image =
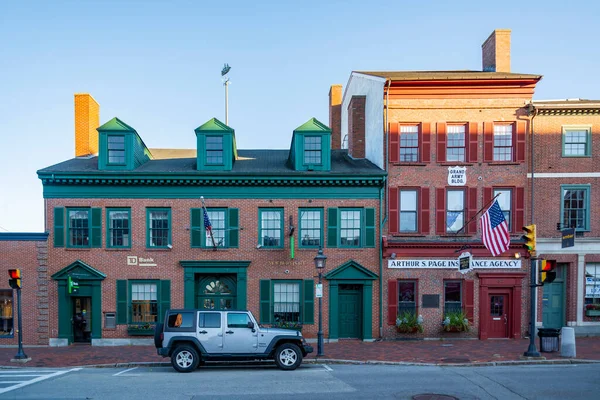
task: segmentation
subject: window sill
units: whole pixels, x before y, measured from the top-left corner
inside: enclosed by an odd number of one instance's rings
[[[450,162],[444,161],[446,162],[439,162],[437,163],[441,166],[474,166],[475,164],[476,163],[466,162]]]
[[[444,233],[446,234],[438,234],[439,237],[449,238],[453,238],[457,237],[466,238],[472,237],[476,234],[466,234],[460,233],[462,234]]]
[[[590,155],[567,155],[563,154],[562,157],[563,158],[576,158],[574,159],[581,158],[592,158],[592,156]]]
[[[149,251],[170,251],[173,250],[167,247],[162,248],[148,247],[144,250]]]
[[[389,234],[393,237],[426,237],[427,235],[416,232],[414,233],[395,233]]]
[[[90,251],[93,250],[89,247],[66,247],[65,250],[68,251]]]
[[[429,165],[429,163],[417,162],[399,162],[395,163],[392,163],[392,165],[397,166],[425,166]]]
[[[287,249],[283,248],[278,247],[276,248],[272,247],[268,247],[262,246],[256,249],[260,251],[266,250],[273,251],[283,251]]]
[[[500,161],[495,161],[497,162],[487,162],[488,165],[493,166],[512,165],[523,165],[526,163],[522,162],[507,162],[509,161],[504,162]]]
[[[131,251],[131,249],[130,247],[126,248],[118,248],[108,247],[104,249],[107,251]]]

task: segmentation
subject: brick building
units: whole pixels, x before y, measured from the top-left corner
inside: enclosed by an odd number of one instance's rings
[[[18,345],[17,296],[16,290],[11,289],[8,284],[9,277],[6,271],[10,269],[20,269],[22,278],[21,301],[23,343],[40,345],[47,344],[50,334],[50,316],[48,292],[48,264],[47,233],[8,233],[2,232],[0,236],[0,269],[3,273],[3,279],[0,285],[0,345]]]
[[[540,75],[516,73],[510,71],[510,30],[495,30],[482,46],[482,71],[353,71],[343,93],[340,85],[332,86],[330,96],[333,148],[360,149],[368,159],[388,172],[386,204],[382,214],[382,251],[386,266],[382,275],[384,284],[381,331],[382,337],[441,337],[520,338],[527,333],[529,285],[528,264],[521,244],[515,243],[522,234],[521,228],[527,217],[528,132],[531,128],[527,105],[531,100]],[[510,249],[494,258],[482,243],[478,212],[497,196],[512,239]],[[404,312],[422,316],[424,333],[398,333],[395,319]],[[470,331],[452,334],[441,328],[445,317],[462,313],[469,321]],[[467,251],[473,256],[473,269],[465,274],[459,273],[457,257]]]
[[[314,259],[320,246],[328,260],[324,279],[323,314],[325,338],[356,338],[370,340],[377,336],[380,264],[379,226],[385,171],[365,159],[353,157],[345,150],[331,148],[331,129],[313,118],[293,131],[290,150],[237,150],[234,130],[214,118],[196,129],[196,149],[149,149],[135,129],[116,117],[99,127],[99,105],[88,94],[76,94],[75,98],[76,158],[37,171],[43,185],[48,232],[48,298],[50,307],[49,344],[64,345],[74,342],[90,342],[95,345],[132,343],[153,333],[150,328],[169,307],[193,307],[211,309],[249,309],[266,325],[302,326],[305,336],[315,338],[317,331],[316,271]],[[203,202],[211,229],[207,230]]]
[[[534,218],[537,228],[537,243],[538,257],[556,262],[556,278],[554,282],[543,286],[538,293],[538,322],[547,328],[574,327],[577,335],[600,335],[600,306],[592,306],[600,302],[600,220],[597,213],[600,208],[600,116],[600,101],[573,99],[565,100],[535,101],[530,105],[534,135],[534,171],[528,175],[533,195]],[[574,245],[569,247],[562,247],[562,231],[568,228],[575,228]]]

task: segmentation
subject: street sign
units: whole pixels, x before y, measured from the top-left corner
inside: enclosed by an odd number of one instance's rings
[[[323,285],[321,284],[316,284],[316,288],[315,292],[316,294],[316,298],[322,298],[323,296]]]
[[[472,256],[469,252],[465,252],[460,255],[458,259],[459,263],[458,269],[460,273],[466,273],[472,269]]]
[[[562,237],[562,248],[573,247],[574,247],[575,228],[567,228],[569,229],[564,229],[561,231]]]

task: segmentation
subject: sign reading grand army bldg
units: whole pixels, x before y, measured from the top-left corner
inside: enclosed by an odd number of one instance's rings
[[[458,269],[459,265],[459,261],[456,259],[396,259],[392,260],[388,260],[388,268],[451,268]],[[506,268],[521,269],[521,259],[472,259],[470,267],[475,268],[502,269]]]

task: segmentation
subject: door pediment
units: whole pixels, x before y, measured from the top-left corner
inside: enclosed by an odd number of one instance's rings
[[[80,260],[77,260],[68,266],[62,269],[56,273],[51,276],[53,280],[66,280],[69,276],[72,278],[77,278],[81,280],[103,280],[106,278],[105,274],[99,271]]]
[[[358,263],[353,260],[350,260],[325,275],[325,278],[329,280],[374,280],[378,279],[378,275],[367,269]]]

